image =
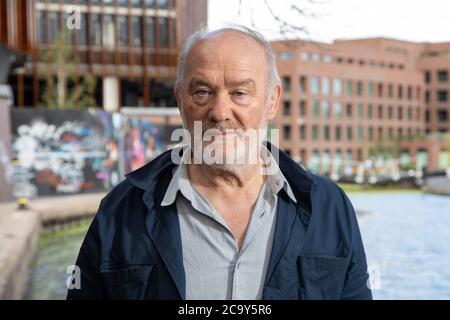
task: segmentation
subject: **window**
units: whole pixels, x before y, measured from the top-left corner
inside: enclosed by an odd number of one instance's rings
[[[403,89],[402,85],[399,85],[398,88],[398,99],[402,99],[403,97]]]
[[[379,105],[378,108],[378,118],[381,119],[383,118],[383,105]]]
[[[334,114],[335,118],[341,118],[342,114],[342,107],[340,102],[335,102],[334,105]]]
[[[324,119],[328,119],[329,117],[329,102],[327,101],[322,101],[322,115]]]
[[[330,79],[326,77],[323,77],[322,80],[322,95],[327,96],[329,95],[330,91]]]
[[[346,92],[347,96],[351,96],[352,94],[352,81],[350,80],[346,80]]]
[[[352,109],[352,104],[350,103],[349,102],[346,106],[346,115],[348,118],[352,118],[352,113],[353,113],[352,111],[353,107]]]
[[[324,55],[323,57],[323,61],[326,63],[331,63],[332,61],[332,56],[328,55]]]
[[[119,37],[119,45],[123,46],[127,46],[128,44],[128,16],[118,16]]]
[[[283,90],[288,93],[289,92],[291,91],[291,80],[289,76],[283,76],[282,81]]]
[[[158,19],[159,29],[159,33],[160,47],[163,48],[167,48],[168,46],[169,41],[168,24],[168,18],[164,18],[160,17]],[[160,2],[162,2],[158,0],[158,5],[160,5]],[[165,5],[167,8],[167,0],[165,1],[166,5]]]
[[[319,101],[315,100],[313,102],[313,117],[316,118],[319,116]]]
[[[413,115],[412,108],[410,105],[407,110],[408,110],[407,113],[408,120],[412,120]]]
[[[292,58],[292,53],[290,52],[280,52],[279,56],[280,60],[291,60]]]
[[[324,128],[324,137],[325,141],[329,141],[330,139],[330,127],[327,125],[325,125]]]
[[[307,81],[305,76],[300,76],[299,83],[299,93],[302,94],[306,93],[307,88],[306,87],[307,84],[306,83]]]
[[[291,126],[289,125],[284,125],[283,128],[283,135],[285,140],[290,140],[291,138]]]
[[[380,83],[378,85],[378,97],[383,97],[383,85],[384,84]]]
[[[75,30],[76,36],[76,43],[80,45],[87,45],[87,37],[88,39],[87,30],[87,14],[85,13],[81,13],[80,18],[80,22],[81,28]]]
[[[48,36],[47,41],[47,43],[51,44],[52,43],[55,41],[58,34],[58,29],[59,31],[58,24],[58,13],[56,12],[48,12],[49,21],[50,27]]]
[[[98,14],[91,13],[90,15],[91,19],[91,27],[92,25],[91,32],[91,43],[95,45],[101,45],[101,29],[100,18]]]
[[[448,99],[448,94],[447,90],[439,90],[437,93],[437,97],[439,102],[446,102]]]
[[[362,81],[357,81],[357,94],[358,96],[362,96],[363,90],[363,86]]]
[[[307,52],[301,52],[300,55],[300,59],[304,61],[310,60],[309,59],[309,53]]]
[[[319,92],[319,81],[318,77],[313,76],[311,77],[310,78],[310,86],[311,94],[313,95],[317,95]]]
[[[322,165],[323,173],[325,174],[329,174],[330,168],[331,163],[330,154],[329,150],[325,149],[322,155]]]
[[[388,107],[388,119],[392,119],[393,117],[393,108],[390,104]]]
[[[132,29],[133,33],[132,38],[132,45],[136,47],[140,47],[142,45],[141,26],[142,22],[142,18],[138,16],[133,16],[132,19]]]
[[[302,141],[306,140],[306,127],[305,125],[301,125],[300,128],[300,138]]]
[[[109,47],[113,47],[115,43],[115,35],[116,37],[114,20],[112,15],[104,15],[103,18],[102,37],[102,41],[103,41],[102,45]]]
[[[291,114],[291,105],[290,101],[284,101],[283,104],[283,115],[286,116],[290,116]]]
[[[312,56],[312,61],[319,62],[321,59],[321,55],[318,53],[313,53]]]
[[[373,84],[372,82],[368,82],[367,85],[367,95],[368,97],[372,97],[373,93]]]
[[[302,100],[301,102],[300,100],[300,111],[299,113],[301,117],[305,117],[306,115],[306,101]]]
[[[407,92],[407,96],[408,100],[411,100],[412,98],[412,86],[408,86]]]
[[[398,107],[398,120],[402,120],[403,118],[403,109],[401,105]]]
[[[364,132],[362,126],[358,126],[357,131],[357,139],[358,141],[362,141],[364,137]]]
[[[446,70],[438,70],[437,74],[438,82],[444,83],[448,81],[448,71]]]
[[[368,137],[369,141],[372,141],[373,139],[373,129],[374,128],[370,127],[368,129]]]
[[[319,138],[319,132],[318,127],[317,125],[313,125],[312,128],[312,139],[313,141],[317,141]]]
[[[140,7],[141,5],[141,0],[131,0],[131,5],[135,7]]]
[[[425,83],[430,83],[431,81],[431,75],[430,71],[425,71],[424,75],[425,81]]]
[[[358,118],[362,118],[363,116],[363,107],[362,103],[358,103],[357,106],[357,112]]]
[[[430,102],[431,98],[431,94],[429,90],[426,90],[425,93],[425,102]]]
[[[336,141],[340,141],[341,139],[341,128],[340,126],[336,126],[335,129],[335,139]]]
[[[309,169],[313,172],[318,172],[320,167],[320,155],[318,151],[317,150],[313,150],[311,157],[309,161]]]
[[[337,149],[335,153],[334,160],[334,162],[333,160],[335,166],[338,171],[341,169],[342,163],[342,153],[340,149]]]
[[[352,127],[348,126],[350,127],[347,127],[347,140],[350,141],[353,139],[352,137],[353,133],[352,135],[353,130],[352,132]]]
[[[334,79],[333,84],[333,94],[336,96],[341,96],[342,90],[342,81],[339,79]]]
[[[388,97],[391,98],[393,97],[393,86],[394,85],[390,84],[388,86]]]
[[[157,0],[157,4],[160,9],[167,9],[168,7],[168,0]]]
[[[156,47],[155,46],[155,34],[154,21],[152,17],[146,17],[146,38],[147,44],[146,42],[147,47],[152,48]]]
[[[371,119],[372,119],[373,115],[373,107],[370,103],[368,106],[368,118]]]
[[[439,122],[447,122],[448,120],[448,111],[445,109],[441,109],[437,111],[437,117]]]
[[[38,30],[39,36],[39,43],[43,43],[42,44],[46,42],[46,12],[44,11],[39,10],[38,12],[37,10],[37,17],[39,25],[39,32]]]
[[[347,149],[346,154],[346,158],[345,160],[347,165],[351,165],[352,163],[352,151],[351,149]]]

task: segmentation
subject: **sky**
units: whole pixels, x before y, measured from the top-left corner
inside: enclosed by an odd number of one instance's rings
[[[383,36],[402,40],[422,42],[450,42],[450,0],[313,0],[319,4],[305,4],[309,0],[266,0],[274,13],[284,20],[307,28],[309,34],[299,33],[290,36],[322,42],[331,42],[336,39],[375,37]],[[208,0],[208,25],[213,28],[219,27],[225,23],[238,23],[251,27],[253,18],[255,28],[271,40],[280,38],[277,25],[267,8],[264,4],[265,0],[242,0],[241,11],[239,15],[239,0]],[[316,18],[310,17],[304,18],[290,8],[292,3],[315,14]]]

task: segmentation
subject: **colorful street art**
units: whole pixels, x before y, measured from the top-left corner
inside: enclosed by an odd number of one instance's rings
[[[108,190],[120,182],[125,174],[140,167],[165,150],[168,144],[167,135],[163,133],[168,129],[160,125],[155,125],[145,118],[127,118],[118,113],[108,113],[101,110],[54,110],[12,109],[12,133],[13,137],[11,155],[14,173],[13,193],[15,197],[25,196],[30,198],[43,195],[68,194],[104,190]]]

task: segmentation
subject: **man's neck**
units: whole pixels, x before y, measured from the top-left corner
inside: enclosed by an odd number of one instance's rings
[[[262,175],[261,164],[246,165],[241,165],[238,170],[233,170],[233,172],[219,167],[201,164],[193,164],[187,165],[187,169],[190,181],[193,186],[197,186],[204,190],[211,190],[218,195],[225,196],[232,196],[235,194],[251,192],[251,190],[259,190],[265,180],[265,176]]]

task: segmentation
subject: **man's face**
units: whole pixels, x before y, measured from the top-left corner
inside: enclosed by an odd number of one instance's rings
[[[214,128],[224,132],[227,129],[257,130],[265,127],[268,121],[272,120],[276,112],[281,91],[281,87],[271,88],[269,92],[267,78],[268,68],[264,50],[255,40],[235,32],[224,32],[210,37],[195,44],[187,54],[182,86],[175,90],[178,106],[180,107],[184,125],[193,136],[194,121],[201,121],[203,132],[209,129]],[[203,142],[204,147],[211,143],[216,143],[215,152],[234,152],[235,143],[226,142],[237,137],[231,135],[221,136],[223,143],[213,142]]]

